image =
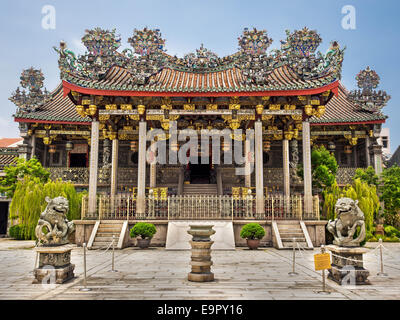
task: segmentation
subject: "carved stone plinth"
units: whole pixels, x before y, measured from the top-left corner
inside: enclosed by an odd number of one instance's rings
[[[211,260],[211,247],[214,242],[209,237],[216,232],[212,229],[213,225],[191,225],[190,227],[191,229],[187,232],[194,238],[190,242],[192,249],[191,262],[191,266],[192,270],[188,275],[188,280],[196,282],[207,282],[214,281],[214,275],[211,271],[211,265],[213,264]]]
[[[50,280],[49,281],[53,278],[56,284],[61,284],[73,278],[74,278],[74,272],[75,265],[70,263],[71,253],[72,248],[60,246],[61,247],[39,247],[34,249],[39,255],[39,267],[35,269],[33,273],[35,278],[33,281],[34,284],[41,283],[45,278]]]
[[[363,255],[369,251],[367,249],[359,247],[350,248],[348,247],[341,247],[334,245],[325,246],[327,250],[331,251],[332,255],[332,267],[329,272],[328,278],[336,282],[341,285],[344,284],[352,284],[352,277],[354,277],[353,284],[357,285],[361,285],[370,284],[369,280],[367,279],[369,275],[369,271],[364,268],[363,263]]]

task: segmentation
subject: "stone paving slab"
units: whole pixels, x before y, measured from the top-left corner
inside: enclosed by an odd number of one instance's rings
[[[330,280],[325,281],[330,294],[324,296],[318,292],[322,289],[321,272],[314,271],[313,255],[320,250],[296,252],[296,270],[299,275],[291,276],[287,275],[292,269],[292,251],[264,248],[256,251],[243,249],[232,251],[212,251],[212,259],[214,263],[212,270],[217,281],[210,283],[196,283],[187,281],[187,275],[189,271],[190,251],[168,251],[162,248],[151,248],[151,250],[139,250],[135,248],[128,248],[115,252],[115,268],[118,272],[111,272],[111,251],[105,252],[93,250],[87,252],[87,286],[93,290],[89,292],[78,291],[83,285],[83,248],[73,247],[71,260],[75,267],[75,278],[64,285],[36,285],[32,284],[35,253],[32,249],[34,245],[33,241],[15,241],[7,239],[0,239],[0,299],[104,300],[144,299],[163,300],[204,299],[227,300],[295,300],[299,299],[320,300],[355,299],[359,300],[382,299],[400,299],[400,244],[385,244],[384,257],[387,264],[385,271],[390,275],[384,278],[376,275],[380,269],[376,247],[376,243],[366,244],[370,250],[365,259],[365,266],[370,272],[371,286],[343,287]]]

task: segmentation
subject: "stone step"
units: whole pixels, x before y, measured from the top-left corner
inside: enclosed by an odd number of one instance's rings
[[[281,239],[282,238],[304,238],[304,234],[302,233],[296,233],[290,232],[286,233],[280,232]]]
[[[283,238],[281,237],[282,242],[291,242],[293,241],[293,237],[283,237]],[[303,235],[302,237],[298,237],[294,239],[298,242],[299,241],[306,241],[305,237]]]
[[[122,229],[122,227],[103,227],[101,226],[99,227],[97,232],[100,233],[106,232],[107,233],[113,232],[116,233],[120,233]]]

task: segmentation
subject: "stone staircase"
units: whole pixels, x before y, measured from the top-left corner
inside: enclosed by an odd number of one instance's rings
[[[88,244],[88,249],[105,249],[109,247],[113,239],[113,234],[115,237],[115,249],[122,249],[125,243],[124,239],[127,237],[127,233],[128,225],[127,221],[102,221],[97,221],[94,227],[90,238]]]
[[[185,184],[184,186],[183,195],[218,195],[218,193],[217,184]]]
[[[273,221],[272,223],[273,241],[274,247],[278,249],[293,249],[293,238],[299,246],[304,249],[313,249],[313,245],[309,235],[306,227],[303,221]]]

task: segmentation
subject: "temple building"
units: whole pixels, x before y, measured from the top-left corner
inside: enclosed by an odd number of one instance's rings
[[[311,147],[322,145],[334,153],[339,165],[337,180],[341,186],[349,183],[356,169],[372,165],[379,174],[382,169],[382,147],[377,141],[386,118],[381,110],[390,98],[385,92],[373,90],[379,85],[379,76],[368,67],[355,76],[359,90],[349,92],[340,82],[344,51],[335,40],[325,54],[316,51],[322,40],[317,32],[306,28],[287,33],[286,39],[281,41],[281,48],[267,51],[272,41],[265,30],[245,29],[239,39],[239,50],[232,55],[220,57],[203,46],[182,58],[166,54],[165,41],[158,29],[134,30],[128,41],[131,48],[120,51],[121,39],[115,32],[98,28],[86,31],[82,41],[88,50],[83,56],[76,56],[63,41],[55,50],[59,53],[60,84],[52,93],[43,88],[44,77],[40,70],[31,68],[22,72],[21,85],[27,92],[17,89],[10,99],[18,106],[14,118],[18,122],[24,142],[20,149],[21,156],[28,159],[35,156],[51,171],[51,177],[73,182],[79,190],[88,189],[88,196],[83,205],[83,218],[96,220],[175,219],[205,219],[302,220],[319,221],[318,199],[312,189]],[[216,136],[218,141],[224,135],[217,150],[208,146]],[[189,163],[177,161],[180,153],[191,157]],[[232,163],[226,163],[223,156],[227,154],[234,155]],[[188,143],[192,134],[198,136],[196,145]],[[238,146],[243,159],[237,160],[235,151]],[[148,140],[149,132],[155,132],[154,142]],[[296,170],[303,166],[304,175],[299,177]],[[238,167],[246,169],[244,174],[237,174]],[[155,147],[158,143],[164,143],[165,149]],[[318,243],[315,229],[313,243]],[[161,158],[167,159],[162,163],[156,162]]]

